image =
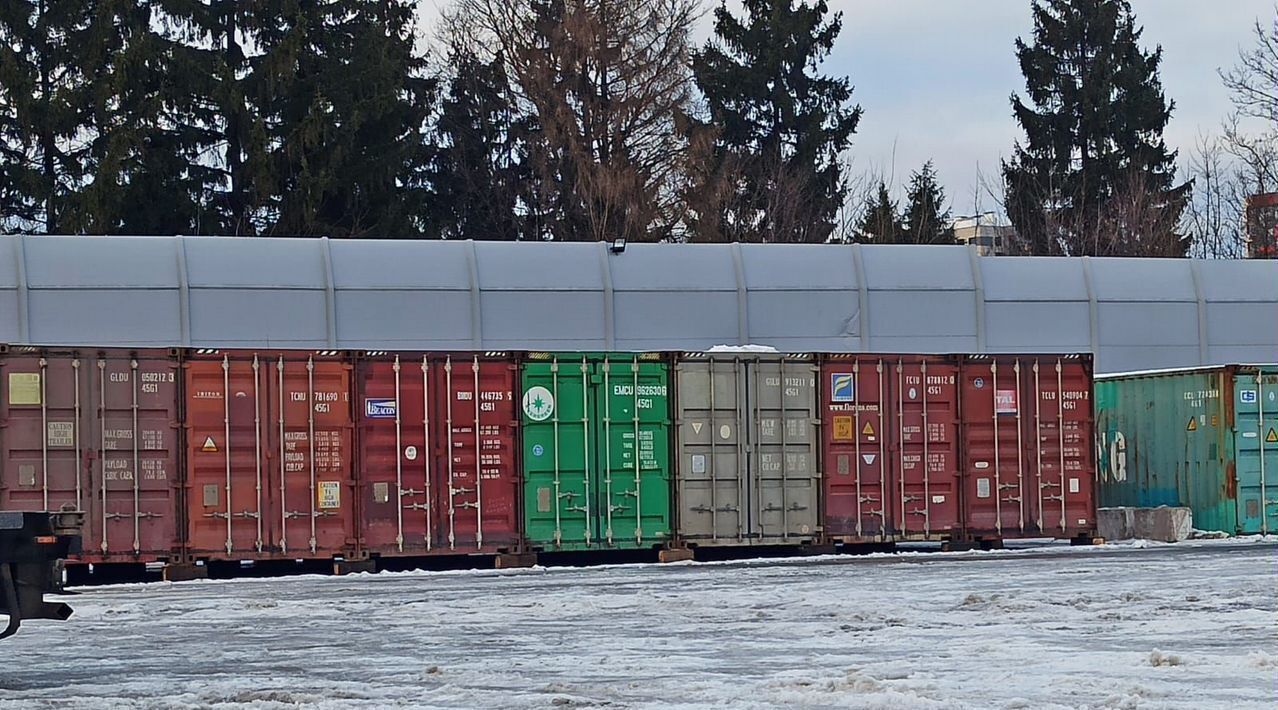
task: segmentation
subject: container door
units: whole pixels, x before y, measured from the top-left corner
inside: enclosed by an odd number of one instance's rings
[[[855,360],[827,362],[822,372],[825,409],[824,429],[826,441],[824,472],[825,531],[829,536],[850,542],[858,540],[883,541],[889,539],[886,521],[887,467],[888,461],[885,435],[888,374],[883,360]]]
[[[278,487],[277,541],[281,555],[330,556],[343,554],[354,542],[351,457],[350,372],[344,363],[309,358],[289,360],[278,355],[272,364],[271,382],[277,395],[272,400],[271,422],[275,429],[275,449],[280,463],[275,483]]]
[[[1238,517],[1238,534],[1269,534],[1278,529],[1278,412],[1278,374],[1266,374],[1261,375],[1249,374],[1236,376],[1235,393],[1236,418],[1235,437]]]
[[[1090,374],[1080,360],[1036,359],[1024,361],[1029,370],[1025,391],[1026,403],[1033,403],[1033,426],[1026,453],[1028,468],[1032,471],[1029,512],[1034,526],[1041,534],[1062,537],[1089,534],[1095,530],[1095,477]]]
[[[525,473],[525,533],[531,545],[563,548],[589,546],[599,539],[594,526],[593,454],[589,437],[592,427],[590,393],[592,368],[585,356],[567,359],[551,356],[547,360],[529,361],[524,367],[520,400],[523,417],[523,466]]]
[[[637,356],[606,357],[598,365],[601,381],[597,415],[599,471],[600,541],[609,546],[653,547],[664,544],[670,535],[669,454],[668,443],[669,421],[668,372],[662,362],[641,362]]]
[[[1027,528],[1026,492],[1027,488],[1024,443],[1025,412],[1022,405],[1024,372],[1020,360],[977,359],[965,365],[963,377],[963,426],[965,446],[965,526],[970,534],[977,536],[1023,536]]]
[[[895,504],[893,508],[895,528],[904,539],[936,539],[949,536],[958,523],[959,511],[957,483],[959,462],[956,449],[958,425],[957,402],[957,367],[931,362],[925,360],[897,362],[895,384],[898,411],[896,429],[897,479],[894,483]]]
[[[81,357],[72,353],[51,353],[42,355],[10,356],[5,361],[3,388],[3,498],[0,510],[56,510],[65,505],[86,512],[82,560],[90,561],[150,561],[169,558],[178,547],[174,482],[178,473],[178,434],[176,361],[169,357],[122,353]]]
[[[773,361],[759,360],[751,364],[751,454],[754,535],[762,542],[797,543],[816,535],[819,479],[817,464],[816,366],[810,363],[782,360]]]
[[[441,548],[460,553],[473,553],[500,547],[511,550],[518,542],[516,458],[514,448],[516,439],[514,394],[515,370],[510,363],[464,358],[447,358],[437,364],[438,404],[438,473],[435,498],[439,502],[437,533]]]
[[[432,474],[437,471],[427,439],[435,406],[429,396],[435,383],[426,357],[397,357],[390,360],[366,360],[359,364],[360,393],[356,405],[360,412],[362,543],[365,550],[381,554],[412,554],[430,551],[436,542],[432,534]]]
[[[737,360],[726,361],[710,359],[682,361],[676,366],[680,448],[677,471],[680,537],[697,544],[741,544],[747,533],[746,511],[749,505],[744,477],[745,447],[740,416],[745,407],[743,364]]]
[[[254,557],[271,547],[267,526],[271,503],[266,454],[269,449],[268,402],[268,362],[255,356],[234,359],[226,355],[216,360],[199,360],[186,362],[186,408],[188,544],[193,555]]]

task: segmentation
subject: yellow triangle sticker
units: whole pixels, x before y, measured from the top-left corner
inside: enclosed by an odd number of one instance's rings
[[[209,436],[204,443],[202,449],[203,452],[217,452],[218,448],[216,444],[211,436]]]
[[[1187,426],[1187,431],[1196,431],[1198,428],[1197,418],[1191,418]]]
[[[1271,428],[1268,433],[1266,437],[1266,443],[1278,443],[1278,432],[1275,428]]]
[[[871,423],[867,422],[863,428],[862,433],[867,436],[872,436],[876,433]]]

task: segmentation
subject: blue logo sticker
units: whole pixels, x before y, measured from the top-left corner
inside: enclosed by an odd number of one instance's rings
[[[544,452],[544,448],[541,444],[537,444],[532,447],[532,452],[535,457],[539,457],[543,456]]]
[[[977,389],[983,389],[985,384],[983,378],[978,377],[974,379],[974,387]]]
[[[396,417],[397,411],[396,401],[393,399],[365,399],[365,417],[373,419],[392,419]]]
[[[1257,401],[1257,390],[1242,390],[1240,393],[1240,401],[1245,404],[1255,404]]]
[[[835,373],[831,375],[831,398],[832,402],[855,402],[854,389],[854,378],[853,374],[847,373]]]

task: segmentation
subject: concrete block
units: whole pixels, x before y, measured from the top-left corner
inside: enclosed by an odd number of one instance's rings
[[[1102,508],[1098,510],[1098,535],[1110,541],[1136,539],[1166,542],[1176,542],[1188,539],[1192,530],[1192,514],[1189,508],[1179,507],[1137,508],[1126,507]]]

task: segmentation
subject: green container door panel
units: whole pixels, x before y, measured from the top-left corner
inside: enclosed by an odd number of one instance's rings
[[[1278,530],[1278,434],[1278,373],[1267,372],[1262,375],[1251,374],[1239,375],[1236,382],[1234,403],[1236,408],[1235,441],[1238,520],[1238,534],[1265,534]]]
[[[529,363],[524,366],[521,400],[523,415],[523,458],[525,473],[525,535],[532,544],[585,547],[598,540],[592,485],[595,474],[589,433],[593,418],[587,416],[590,410],[590,366],[583,372],[581,361],[561,361],[557,363]]]
[[[532,546],[550,550],[572,550],[659,547],[670,538],[669,432],[669,375],[665,364],[623,355],[562,355],[524,363],[523,387],[526,536]]]
[[[616,357],[597,364],[600,396],[598,400],[601,473],[601,533],[605,546],[650,547],[666,543],[670,534],[669,426],[669,391],[668,374],[664,365]]]

